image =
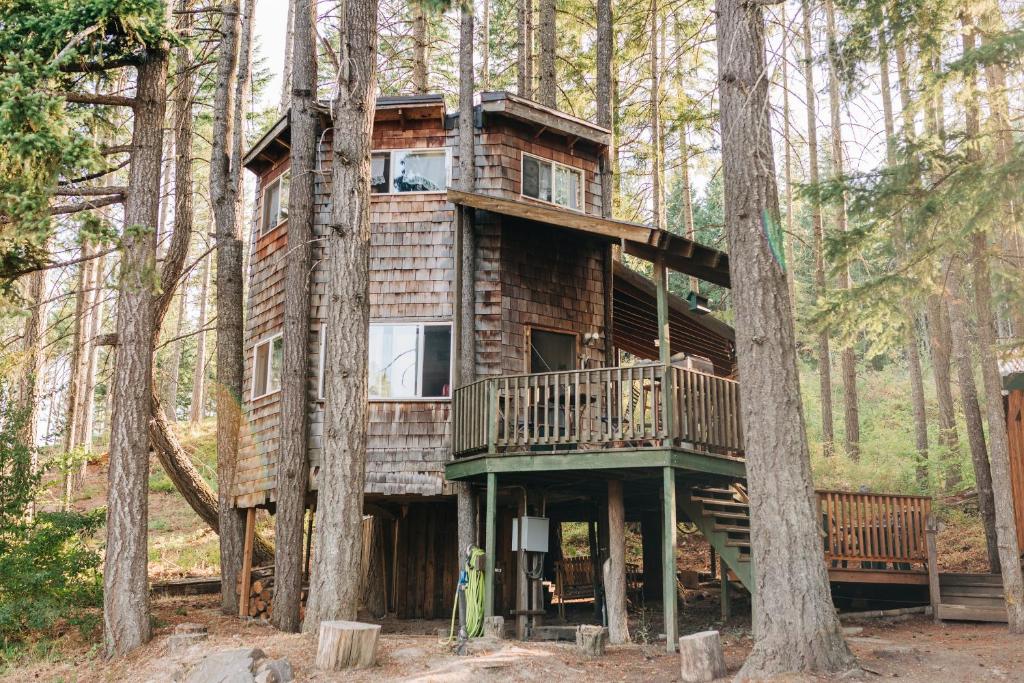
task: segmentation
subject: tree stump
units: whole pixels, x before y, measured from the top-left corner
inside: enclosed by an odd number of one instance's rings
[[[706,683],[727,675],[723,652],[718,631],[706,631],[679,638],[679,651],[681,666],[681,682],[686,683]]]
[[[334,671],[349,669],[367,668],[375,664],[377,644],[381,627],[377,625],[348,621],[327,621],[321,622],[316,660],[316,667],[321,670]]]
[[[504,639],[504,618],[501,616],[494,616],[490,617],[484,617],[483,630],[484,637],[493,638],[500,640]]]
[[[608,637],[608,630],[602,626],[590,625],[579,625],[576,630],[576,644],[578,649],[585,655],[591,657],[598,657],[604,654]]]

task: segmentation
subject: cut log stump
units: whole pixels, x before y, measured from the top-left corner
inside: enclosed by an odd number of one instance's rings
[[[686,683],[706,683],[727,675],[724,656],[718,631],[706,631],[679,638],[679,652],[681,667],[681,682]]]
[[[601,626],[593,625],[581,625],[576,628],[576,644],[581,653],[590,657],[598,657],[603,655],[608,638],[608,629]]]
[[[484,637],[495,638],[500,640],[505,638],[504,618],[501,616],[492,616],[490,617],[485,617],[483,625]]]
[[[381,626],[351,621],[324,621],[320,627],[316,663],[316,668],[327,671],[337,671],[372,667],[376,660],[376,652]]]

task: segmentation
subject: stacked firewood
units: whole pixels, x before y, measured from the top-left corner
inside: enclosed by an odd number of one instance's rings
[[[274,580],[274,567],[253,568],[252,573],[252,579],[249,592],[247,613],[250,617],[266,621],[270,619],[273,613],[272,597]],[[304,619],[305,613],[305,605],[309,586],[304,586],[301,592],[300,619]],[[236,593],[241,593],[241,575],[236,584]]]

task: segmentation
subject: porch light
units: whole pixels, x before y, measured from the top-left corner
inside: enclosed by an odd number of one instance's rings
[[[694,291],[690,291],[686,298],[691,311],[700,314],[706,314],[712,311],[708,305],[709,301],[707,297],[700,294]]]

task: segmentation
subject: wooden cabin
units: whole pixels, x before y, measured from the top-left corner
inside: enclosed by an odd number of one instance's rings
[[[460,121],[438,95],[378,98],[373,132],[370,284],[369,433],[365,510],[375,521],[372,544],[382,559],[383,609],[400,617],[441,617],[450,614],[458,570],[455,482],[466,482],[477,496],[480,544],[487,548],[487,611],[519,617],[544,611],[538,596],[524,596],[511,543],[512,518],[526,514],[548,517],[553,524],[544,576],[557,584],[561,521],[588,523],[593,570],[608,550],[606,500],[609,479],[622,482],[627,519],[641,522],[644,540],[643,590],[649,599],[675,592],[674,560],[677,513],[696,522],[736,578],[750,587],[749,526],[741,484],[745,474],[732,329],[694,303],[668,293],[667,269],[729,287],[728,255],[659,229],[604,217],[600,170],[611,134],[598,126],[505,92],[480,93],[471,122]],[[278,441],[283,283],[288,251],[287,197],[290,129],[285,116],[246,154],[245,165],[258,179],[250,263],[241,462],[233,494],[239,508],[274,508]],[[321,379],[326,272],[324,248],[314,245],[308,352],[310,498],[314,506],[319,464],[323,459]],[[318,157],[316,234],[325,235],[330,199],[330,114],[323,109]],[[458,126],[474,127],[476,180],[473,192],[458,190]],[[462,284],[473,288],[471,344],[458,344]],[[462,228],[475,231],[474,272],[463,272],[456,250]],[[476,378],[455,387],[456,349],[473,354]],[[627,260],[654,273],[653,281],[626,265]],[[674,625],[675,600],[665,601],[666,618]]]

